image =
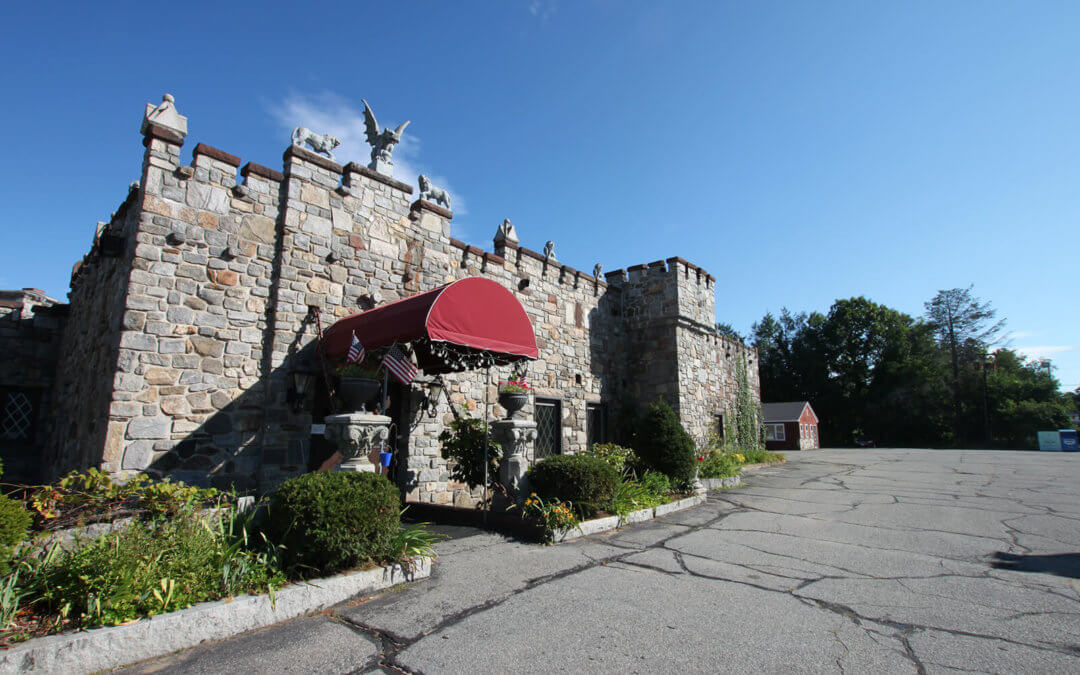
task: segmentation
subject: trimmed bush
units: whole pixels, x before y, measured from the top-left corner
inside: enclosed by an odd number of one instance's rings
[[[28,528],[32,523],[32,518],[21,502],[4,495],[0,495],[0,575],[7,575],[10,571],[9,561],[15,546],[26,538]]]
[[[286,481],[272,495],[269,512],[268,530],[275,542],[285,547],[283,554],[288,566],[323,574],[336,572],[366,563],[376,563],[392,557],[394,540],[400,525],[400,497],[397,489],[387,478],[371,473],[330,472],[306,474]]]
[[[686,488],[692,484],[696,471],[697,455],[696,444],[682,425],[675,411],[662,399],[649,406],[649,411],[638,431],[638,445],[635,449],[647,468],[667,475],[678,488]]]
[[[528,476],[532,490],[545,500],[569,501],[582,517],[589,517],[601,508],[606,508],[612,501],[620,482],[620,474],[601,457],[585,455],[556,455],[544,459],[530,469]]]

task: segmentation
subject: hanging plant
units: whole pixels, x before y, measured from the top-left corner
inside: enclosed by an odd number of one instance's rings
[[[481,420],[474,418],[461,418],[451,422],[439,437],[442,458],[453,462],[448,465],[452,479],[466,484],[472,489],[484,484],[485,464],[485,432]],[[493,486],[498,482],[497,468],[502,456],[501,447],[489,438],[487,439],[488,483]]]

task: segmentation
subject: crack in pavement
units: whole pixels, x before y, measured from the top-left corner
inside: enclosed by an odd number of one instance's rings
[[[943,473],[908,471],[902,459],[891,457],[870,463],[802,461],[759,474],[740,491],[711,492],[704,507],[561,545],[571,560],[555,557],[559,570],[534,576],[519,573],[465,600],[442,592],[436,605],[425,606],[418,624],[374,618],[380,614],[350,612],[351,618],[333,611],[330,617],[377,644],[379,651],[356,671],[417,673],[433,652],[440,655],[446,632],[534,590],[607,566],[637,585],[690,584],[688,593],[710,592],[714,583],[717,598],[736,595],[719,584],[730,584],[749,589],[751,603],[760,591],[796,601],[761,600],[762,606],[786,608],[824,629],[810,632],[825,650],[819,668],[834,666],[841,673],[866,669],[865,657],[877,654],[922,673],[938,668],[966,672],[963,657],[943,656],[934,645],[963,639],[997,643],[991,650],[1010,646],[1071,659],[1080,658],[1080,647],[1057,638],[1069,638],[1070,630],[1056,625],[1080,615],[1080,585],[1067,586],[1059,578],[992,569],[987,556],[1004,549],[1030,553],[1021,537],[1043,537],[1027,545],[1056,539],[1024,529],[1044,529],[1064,536],[1050,525],[1020,520],[1031,516],[1076,520],[1057,513],[1075,508],[1055,496],[1053,507],[1037,503],[1042,496],[1035,487],[1022,487],[1022,500],[1006,482],[1012,478],[1003,470],[977,471],[974,458],[962,455],[963,471],[945,466]],[[873,506],[897,509],[906,517],[941,507],[965,514],[937,522],[962,527],[969,516],[980,529],[1002,527],[998,536],[857,520],[887,520]],[[457,565],[474,564],[503,550],[533,561],[545,550],[504,549],[506,539],[451,543],[446,557],[467,554]],[[967,621],[962,614],[933,611],[950,603],[971,605],[978,622]],[[531,599],[468,626],[486,626],[512,615]],[[395,611],[398,602],[422,602],[424,590],[383,605],[378,612]],[[814,513],[786,513],[770,509],[770,504],[785,508],[787,504],[806,504]],[[736,526],[752,518],[727,519],[747,513],[770,522],[759,528]],[[877,473],[900,470],[909,478],[891,484]],[[917,489],[915,475],[935,478],[938,488]],[[932,548],[918,548],[918,540],[905,534],[931,535]],[[827,535],[862,539],[865,543],[822,537],[819,522],[828,526]],[[413,634],[405,637],[379,625],[383,622]],[[908,504],[904,500],[928,500],[933,493],[936,505]],[[878,559],[888,561],[880,576],[873,566]],[[568,585],[575,588],[601,577],[589,577]],[[552,559],[544,559],[538,569],[553,570]],[[1023,591],[1022,601],[1009,604],[1016,591]],[[973,511],[994,514],[989,518],[966,515]],[[1008,502],[1024,512],[1005,512]],[[407,651],[427,638],[426,647]],[[970,494],[977,483],[983,494]],[[464,575],[466,582],[483,576]]]

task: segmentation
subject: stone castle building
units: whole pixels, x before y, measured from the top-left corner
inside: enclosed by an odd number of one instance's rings
[[[610,439],[617,420],[660,396],[669,401],[693,436],[703,439],[734,411],[737,360],[748,362],[751,386],[758,391],[756,351],[714,331],[716,278],[679,256],[609,272],[600,278],[559,263],[552,250],[543,254],[520,245],[512,228],[503,227],[489,252],[450,237],[451,211],[414,197],[410,186],[358,163],[341,164],[292,144],[285,151],[279,171],[198,142],[189,165],[180,159],[188,127],[169,96],[170,114],[144,119],[142,172],[109,222],[99,224],[89,252],[74,267],[66,306],[30,289],[0,294],[0,452],[35,457],[40,481],[75,468],[97,467],[109,472],[142,471],[195,483],[265,490],[284,478],[320,467],[330,454],[317,426],[328,411],[325,381],[313,350],[319,332],[341,317],[474,275],[494,280],[513,293],[531,319],[540,356],[527,369],[535,393],[525,411],[539,423],[535,454],[581,451],[590,442]],[[411,500],[471,505],[471,494],[450,479],[436,439],[452,413],[480,416],[497,392],[483,370],[445,376],[447,395],[433,400],[423,373],[409,386],[390,386],[395,458],[391,473]],[[509,368],[494,368],[492,381],[508,380]]]

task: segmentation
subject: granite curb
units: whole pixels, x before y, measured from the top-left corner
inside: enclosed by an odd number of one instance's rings
[[[706,499],[705,495],[696,495],[664,504],[654,508],[644,509],[628,513],[625,517],[611,516],[581,522],[578,528],[566,530],[556,530],[553,535],[554,541],[558,543],[571,541],[584,537],[605,532],[613,531],[624,525],[645,522],[673,512],[679,511],[694,507],[705,503]]]
[[[101,628],[33,639],[0,654],[0,673],[37,672],[90,673],[134,663],[195,646],[203,642],[223,639],[322,610],[354,597],[384,590],[400,583],[430,577],[432,561],[424,558],[411,571],[398,564],[293,584],[278,591],[273,602],[268,595],[244,596],[205,603],[127,625]]]
[[[630,512],[620,519],[617,515],[581,522],[578,528],[555,531],[553,540],[557,543],[571,541],[584,537],[615,530],[622,526],[649,521],[667,514],[691,508],[705,503],[707,497],[703,494],[656,506],[658,507]],[[701,483],[708,490],[734,488],[742,485],[742,480],[740,475],[723,478],[702,479]],[[743,465],[740,471],[751,471],[774,465],[765,463]]]

